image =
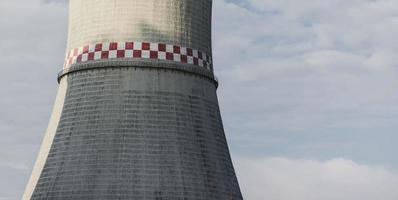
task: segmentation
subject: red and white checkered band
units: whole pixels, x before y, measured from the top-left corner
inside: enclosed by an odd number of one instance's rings
[[[91,61],[121,58],[131,58],[150,59],[174,61],[174,62],[190,64],[202,67],[211,70],[212,59],[209,54],[193,49],[179,46],[160,43],[138,42],[108,42],[104,43],[91,44],[78,48],[72,49],[67,53],[64,65],[64,69],[68,68],[72,65]]]

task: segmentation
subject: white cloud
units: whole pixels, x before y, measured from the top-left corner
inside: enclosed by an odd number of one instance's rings
[[[257,118],[265,127],[291,130],[313,128],[363,128],[390,127],[397,123],[388,119],[398,117],[398,95],[394,90],[393,85],[398,85],[398,59],[396,55],[398,51],[398,18],[394,13],[398,13],[398,2],[386,0],[382,1],[363,1],[359,0],[349,1],[318,1],[310,0],[295,2],[284,0],[280,1],[266,0],[247,0],[249,9],[220,0],[215,3],[215,56],[216,69],[221,81],[221,99],[227,113],[233,115],[256,112],[262,116]],[[336,114],[342,116],[337,119]]]
[[[398,175],[382,167],[374,166],[361,165],[349,160],[341,159],[336,159],[323,162],[311,160],[295,160],[283,158],[267,158],[269,159],[255,160],[237,159],[236,169],[238,174],[243,194],[246,199],[255,200],[262,200],[266,199],[277,200],[373,200],[377,199],[388,200],[394,200],[398,199]]]
[[[398,25],[398,1],[386,0],[373,1],[359,0],[348,1],[340,0],[303,0],[299,1],[283,0],[241,0],[246,3],[237,4],[232,0],[216,0],[214,19],[214,58],[216,74],[220,81],[219,97],[226,129],[233,148],[238,146],[240,151],[252,149],[251,153],[274,155],[302,155],[325,158],[339,156],[354,156],[362,161],[367,159],[371,149],[378,149],[378,156],[369,159],[377,160],[381,157],[387,158],[396,148],[390,141],[398,137],[394,132],[398,127],[398,94],[395,89],[398,84]],[[299,146],[312,145],[315,139],[319,147],[330,146],[330,140],[337,150],[326,153],[325,149],[315,149],[311,152],[298,150]],[[288,149],[281,150],[276,143],[263,147],[270,140],[288,140]],[[388,162],[398,163],[396,159],[388,158]],[[343,145],[348,148],[340,149],[337,145]],[[274,149],[272,154],[267,146]],[[258,144],[256,148],[252,148],[254,143]]]

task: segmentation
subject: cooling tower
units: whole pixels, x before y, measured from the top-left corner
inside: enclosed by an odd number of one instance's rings
[[[223,128],[216,92],[218,84],[213,72],[211,37],[211,16],[212,0],[70,0],[69,30],[65,63],[62,70],[58,75],[59,89],[47,131],[23,199],[42,200],[75,199],[90,200],[123,200],[127,199],[148,200],[236,200],[242,199],[238,183],[231,160]]]

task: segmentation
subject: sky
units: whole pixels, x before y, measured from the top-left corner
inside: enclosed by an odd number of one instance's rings
[[[396,90],[398,83],[398,0],[214,0],[213,17],[213,52],[215,72],[220,82],[218,92],[223,121],[235,167],[244,197],[250,200],[372,200],[377,199],[398,200],[398,144],[398,94]],[[13,200],[20,199],[30,174],[49,119],[57,88],[56,77],[62,66],[66,46],[68,9],[66,1],[48,0],[0,0],[0,65],[3,71],[0,78],[0,200]]]

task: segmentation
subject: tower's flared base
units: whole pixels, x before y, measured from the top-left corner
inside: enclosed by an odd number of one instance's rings
[[[35,188],[31,200],[48,199],[54,200],[61,199],[108,200],[120,199],[155,200],[165,199],[210,200],[219,200],[242,199],[225,138],[216,95],[216,84],[211,80],[202,76],[177,70],[133,67],[93,69],[75,72],[65,76],[67,87],[62,113],[54,139],[43,170]]]

